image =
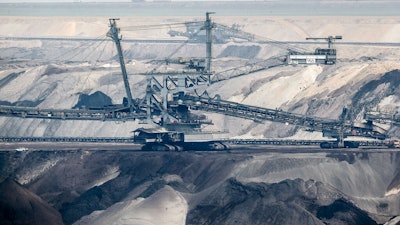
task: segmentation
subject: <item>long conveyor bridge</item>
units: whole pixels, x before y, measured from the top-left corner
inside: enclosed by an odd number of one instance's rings
[[[272,109],[254,106],[218,99],[200,97],[186,96],[185,97],[184,103],[190,105],[191,109],[195,109],[209,112],[213,112],[230,116],[243,118],[259,122],[270,121],[299,126],[304,128],[308,131],[312,131],[329,132],[330,137],[334,137],[339,135],[340,131],[344,137],[349,136],[360,136],[381,139],[386,139],[386,130],[383,129],[371,123],[354,123],[338,120],[303,115],[284,111],[277,109]]]
[[[367,123],[350,123],[345,121],[302,115],[288,112],[277,109],[271,109],[212,98],[198,97],[188,95],[183,98],[169,103],[171,105],[184,104],[190,107],[191,109],[217,113],[251,120],[258,122],[270,121],[299,126],[304,128],[308,131],[330,132],[329,135],[334,138],[340,132],[345,136],[357,136],[370,137],[379,139],[383,139],[387,138],[385,130],[373,124]],[[62,120],[89,120],[112,121],[126,121],[138,119],[145,119],[147,116],[144,110],[133,112],[127,112],[122,109],[83,109],[43,109],[32,107],[6,106],[0,105],[0,116],[5,116],[25,118],[57,119]]]
[[[24,143],[41,142],[74,143],[133,143],[133,137],[26,137],[16,136],[14,137],[0,137],[0,143]],[[267,145],[290,146],[317,146],[326,141],[327,140],[307,140],[285,139],[225,139],[220,141],[227,144],[238,145]],[[360,146],[384,146],[387,144],[383,141],[379,140],[373,141],[360,141]]]

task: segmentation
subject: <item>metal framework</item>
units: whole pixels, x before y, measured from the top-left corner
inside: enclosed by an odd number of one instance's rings
[[[337,49],[333,48],[333,44],[334,40],[341,40],[343,36],[328,36],[330,37],[322,38],[309,37],[305,39],[308,40],[326,40],[328,43],[328,48],[318,48],[314,50],[316,51],[312,53],[308,52],[303,53],[295,51],[290,51],[287,57],[287,63],[290,64],[324,64],[331,65],[336,63],[336,50]]]
[[[326,40],[328,43],[328,49],[332,49],[333,47],[334,40],[342,40],[342,36],[329,36],[325,38],[321,38],[309,37],[305,39],[308,40]]]
[[[206,70],[201,73],[155,73],[147,74],[147,86],[144,98],[136,100],[132,99],[132,95],[129,83],[120,41],[121,37],[116,23],[117,19],[110,19],[110,28],[107,35],[114,40],[118,53],[123,80],[126,93],[128,106],[124,106],[113,108],[106,108],[99,110],[80,110],[70,109],[66,110],[52,109],[42,109],[30,107],[0,106],[0,116],[11,116],[25,118],[56,119],[65,120],[79,120],[124,121],[137,119],[165,127],[169,130],[183,132],[187,131],[200,130],[203,124],[210,124],[210,121],[196,114],[191,113],[191,109],[217,113],[252,120],[258,122],[270,121],[294,125],[305,128],[309,131],[319,131],[338,140],[339,145],[343,146],[344,139],[348,136],[361,136],[382,139],[386,138],[386,131],[370,122],[364,123],[356,123],[345,121],[343,115],[337,120],[307,116],[278,110],[247,105],[209,97],[205,92],[200,96],[194,94],[194,90],[199,87],[235,77],[275,66],[281,63],[276,58],[269,60],[247,65],[243,70],[238,70],[234,73],[219,73],[211,74],[212,44],[212,30],[214,26],[209,15],[214,13],[207,12],[204,27],[207,33],[206,48]],[[342,36],[331,37],[326,38],[330,49],[332,40]]]
[[[120,65],[121,70],[124,83],[124,86],[126,91],[128,104],[129,106],[129,111],[132,111],[133,103],[132,95],[131,90],[129,84],[125,63],[122,50],[121,44],[120,42],[121,38],[119,34],[120,29],[118,27],[117,29],[116,21],[120,19],[109,19],[110,25],[110,29],[108,33],[107,32],[107,36],[113,39],[116,45],[116,46],[118,53]]]
[[[354,123],[341,120],[337,120],[322,118],[308,116],[277,110],[260,107],[246,105],[234,102],[217,99],[198,97],[187,96],[183,101],[186,104],[191,105],[191,109],[220,113],[225,115],[247,119],[259,122],[270,121],[293,125],[305,128],[309,131],[319,131],[325,133],[330,137],[337,138],[341,143],[347,136],[360,136],[381,139],[387,138],[386,132],[387,131],[371,123]]]
[[[17,143],[24,143],[47,142],[55,142],[57,143],[61,142],[66,143],[123,143],[128,144],[133,143],[133,139],[130,137],[0,137],[0,142]],[[225,140],[219,140],[225,144],[240,145],[280,145],[303,146],[305,145],[310,146],[316,146],[322,143],[326,142],[326,140],[303,140],[281,139],[229,139]],[[389,142],[373,140],[375,141],[360,141],[360,146],[388,146]]]

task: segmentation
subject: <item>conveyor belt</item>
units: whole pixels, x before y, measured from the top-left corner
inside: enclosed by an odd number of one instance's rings
[[[133,143],[133,138],[131,137],[0,137],[0,142],[81,142],[100,143]]]
[[[37,142],[77,143],[133,143],[133,137],[0,137],[0,142],[7,143],[14,143]],[[218,141],[228,144],[237,145],[269,145],[292,146],[317,146],[326,141],[327,140],[306,140],[284,139],[226,139]],[[382,141],[359,141],[361,146],[385,146],[385,143]]]
[[[347,136],[360,136],[384,139],[386,138],[386,131],[379,127],[373,124],[363,124],[363,126],[356,125],[353,123],[343,123],[339,120],[328,119],[326,118],[313,117],[287,112],[275,109],[271,109],[237,103],[223,100],[200,97],[185,96],[185,103],[190,105],[192,109],[218,113],[230,116],[248,119],[258,122],[270,121],[299,126],[307,129],[307,131],[318,131],[323,132],[327,131],[331,134],[335,135],[335,132],[342,132],[345,138]]]
[[[170,104],[185,104],[191,107],[191,109],[218,113],[230,116],[252,120],[258,122],[270,121],[299,126],[307,129],[307,131],[313,131],[328,132],[333,138],[340,132],[345,136],[361,136],[382,139],[386,138],[386,131],[379,127],[371,123],[348,123],[337,120],[307,116],[283,111],[279,110],[247,105],[239,103],[217,99],[189,96],[185,96],[183,100],[181,99],[174,102],[170,102]],[[89,120],[112,121],[126,121],[138,119],[144,119],[148,116],[144,113],[139,114],[107,109],[97,110],[65,109],[66,110],[54,109],[41,109],[32,107],[0,106],[0,116],[6,116],[26,118],[56,119],[65,120]]]
[[[86,109],[88,110],[80,109],[42,109],[34,107],[28,107],[10,106],[0,105],[0,116],[16,117],[25,118],[53,119],[68,120],[89,120],[112,121],[126,121],[144,118],[146,118],[146,114],[138,114],[123,112],[123,108],[119,109],[109,110],[96,110]]]

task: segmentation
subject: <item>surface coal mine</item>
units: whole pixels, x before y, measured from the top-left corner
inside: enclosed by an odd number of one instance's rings
[[[4,224],[41,224],[44,220],[51,224],[208,224],[381,224],[395,218],[399,214],[400,156],[398,152],[384,151],[314,152],[304,149],[298,153],[288,153],[280,152],[279,148],[264,153],[261,146],[259,151],[245,150],[237,150],[218,152],[148,152],[121,150],[87,151],[83,149],[79,150],[14,151],[0,152],[1,171],[0,198],[0,217]]]
[[[364,1],[345,0],[203,1],[134,0],[117,3],[113,1],[81,1],[49,3],[4,3],[0,0],[0,225],[288,225],[400,225],[400,21],[398,0]]]

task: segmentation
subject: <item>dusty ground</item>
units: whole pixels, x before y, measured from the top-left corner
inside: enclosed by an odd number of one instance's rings
[[[13,149],[0,152],[1,180],[11,177],[31,193],[38,196],[60,212],[65,224],[127,224],[155,224],[163,220],[168,224],[231,224],[238,221],[244,224],[255,224],[268,221],[272,224],[293,224],[303,220],[303,224],[346,223],[351,220],[356,224],[384,223],[399,214],[399,151],[375,149],[342,151],[322,151],[316,148],[245,147],[246,151],[212,152],[159,153],[132,151],[137,145],[49,144],[0,144],[0,149]],[[99,42],[24,40],[10,40],[5,37],[78,37],[107,39],[108,21],[107,17],[24,17],[0,17],[0,24],[0,81],[0,101],[18,104],[35,104],[39,107],[70,108],[76,104],[80,95],[101,91],[111,97],[118,104],[125,95],[111,42],[102,42],[106,47],[96,47]],[[369,107],[383,109],[394,113],[400,105],[399,92],[400,54],[399,46],[337,45],[339,62],[335,66],[283,66],[230,80],[208,87],[209,92],[230,100],[264,107],[279,108],[298,113],[336,119],[344,106],[355,105],[357,118],[361,118],[365,109]],[[218,23],[230,25],[237,23],[245,31],[280,41],[305,41],[306,37],[326,37],[330,35],[343,35],[343,42],[398,42],[400,38],[400,17],[368,16],[278,16],[224,17],[217,14],[212,17]],[[119,124],[98,122],[69,121],[65,122],[27,119],[0,118],[1,136],[129,136],[131,131],[142,125],[136,122]],[[253,137],[273,137],[320,138],[322,134],[302,131],[297,128],[268,122],[261,124],[219,115],[208,114],[214,120],[216,129],[229,129],[232,136]],[[250,56],[260,60],[283,54],[287,51],[279,47],[255,43],[228,42],[214,46],[215,70],[234,67],[240,62],[247,62]],[[129,42],[124,44],[128,68],[131,74],[152,69],[151,59],[165,59],[179,44],[146,44]],[[203,17],[138,17],[122,17],[119,23],[124,38],[139,39],[167,38],[169,29],[149,30],[127,29],[131,25],[173,23],[196,19],[203,21]],[[135,91],[134,96],[139,98],[144,92],[145,78],[131,75],[130,80]],[[203,45],[188,45],[175,56],[204,55]],[[397,138],[400,134],[398,129],[392,129],[391,134]],[[327,45],[323,43],[317,46],[305,46],[310,50]],[[54,148],[71,151],[49,151]],[[260,49],[255,56],[254,49]]]

